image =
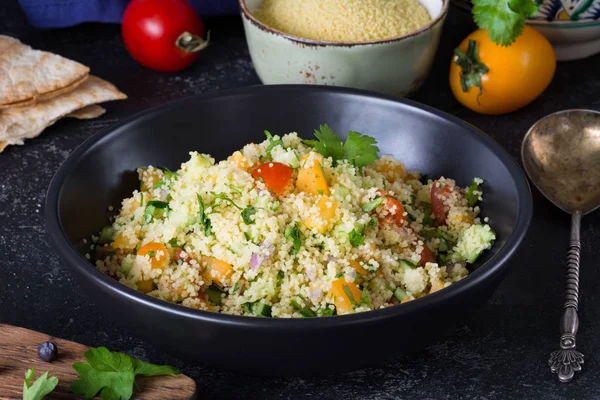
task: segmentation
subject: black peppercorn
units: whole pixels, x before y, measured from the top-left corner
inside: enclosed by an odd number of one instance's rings
[[[38,346],[38,357],[42,360],[48,362],[52,362],[58,358],[58,347],[56,343],[52,341],[48,341],[43,343]]]

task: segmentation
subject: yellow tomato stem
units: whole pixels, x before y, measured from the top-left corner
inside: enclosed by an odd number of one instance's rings
[[[479,87],[479,95],[483,94],[482,81],[482,76],[486,74],[490,69],[480,61],[478,51],[477,42],[473,40],[469,40],[469,41],[466,53],[457,47],[454,52],[455,56],[454,62],[460,67],[460,81],[463,92],[468,92],[471,87]]]

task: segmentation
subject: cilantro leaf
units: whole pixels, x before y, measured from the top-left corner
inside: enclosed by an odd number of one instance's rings
[[[379,158],[378,155],[379,150],[376,145],[377,141],[372,137],[358,133],[359,132],[350,131],[345,143],[338,137],[326,123],[315,130],[314,135],[319,140],[303,140],[303,143],[312,148],[326,158],[331,157],[334,162],[345,159],[355,166],[362,167],[372,163]]]
[[[381,205],[383,201],[385,198],[385,196],[380,197],[379,195],[372,200],[368,203],[362,206],[363,211],[369,213],[371,212],[380,205]]]
[[[103,400],[124,400],[132,397],[136,375],[150,376],[159,375],[176,375],[180,372],[175,367],[154,365],[131,357],[126,354],[110,351],[104,347],[88,349],[83,356],[88,363],[77,362],[72,365],[78,375],[78,380],[71,383],[71,391],[91,399],[99,393]]]
[[[213,208],[220,206],[224,201],[228,202],[232,205],[239,210],[244,210],[240,206],[235,203],[230,197],[228,197],[226,193],[219,193],[211,192],[212,195],[217,199],[223,200],[221,202],[214,204]]]
[[[379,149],[376,145],[377,141],[372,137],[358,133],[359,132],[350,131],[347,139],[343,146],[345,157],[347,159],[354,165],[358,167],[362,167],[371,164],[379,158],[378,155]]]
[[[315,150],[326,158],[331,156],[334,161],[336,161],[344,158],[344,152],[341,139],[333,133],[332,129],[326,124],[320,125],[319,129],[314,131],[314,134],[318,140],[314,145]]]
[[[527,18],[532,16],[537,12],[538,4],[535,0],[473,0],[474,6],[472,10],[475,21],[480,28],[486,30],[491,40],[497,44],[504,46],[510,46],[522,32]]]
[[[25,378],[23,386],[23,400],[40,400],[53,391],[58,383],[58,377],[52,377],[48,378],[50,370],[43,374],[36,380],[32,383],[35,373],[35,367],[27,370],[25,374]]]
[[[144,211],[144,224],[148,224],[152,222],[154,218],[158,216],[157,213],[158,210],[164,210],[168,211],[170,209],[168,203],[161,201],[155,200],[151,200],[153,201],[148,201]]]

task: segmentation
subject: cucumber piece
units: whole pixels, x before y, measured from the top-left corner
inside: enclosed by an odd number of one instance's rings
[[[213,285],[211,285],[206,291],[206,293],[208,297],[211,302],[217,305],[221,305],[222,301],[222,297],[223,291],[221,290],[217,287]]]
[[[435,229],[424,229],[420,231],[420,235],[425,239],[428,239],[437,238],[441,236],[439,230]]]
[[[271,317],[271,315],[272,307],[262,302],[255,305],[253,310],[256,315],[258,316],[267,317]]]
[[[127,255],[121,262],[121,273],[126,279],[134,265],[134,261],[135,257],[134,255]]]
[[[98,242],[98,244],[102,245],[107,244],[113,242],[116,235],[117,234],[116,229],[111,226],[105,226],[101,231],[99,235]]]
[[[394,296],[397,300],[401,302],[402,300],[408,296],[406,292],[402,289],[399,287],[397,287],[394,292]]]
[[[402,260],[399,260],[399,265],[402,269],[406,270],[407,269],[414,269],[416,266],[416,264],[410,261],[404,259],[400,259]]]
[[[491,247],[492,243],[496,238],[495,232],[487,225],[473,225],[461,233],[459,240],[456,246],[456,251],[459,257],[471,263],[475,261],[483,252]]]

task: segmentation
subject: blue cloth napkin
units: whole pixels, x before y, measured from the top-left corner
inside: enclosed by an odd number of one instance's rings
[[[18,0],[32,25],[39,28],[55,28],[71,26],[86,22],[120,23],[123,12],[130,0]],[[201,17],[228,15],[234,15],[239,13],[239,5],[237,0],[190,0],[192,4]]]

